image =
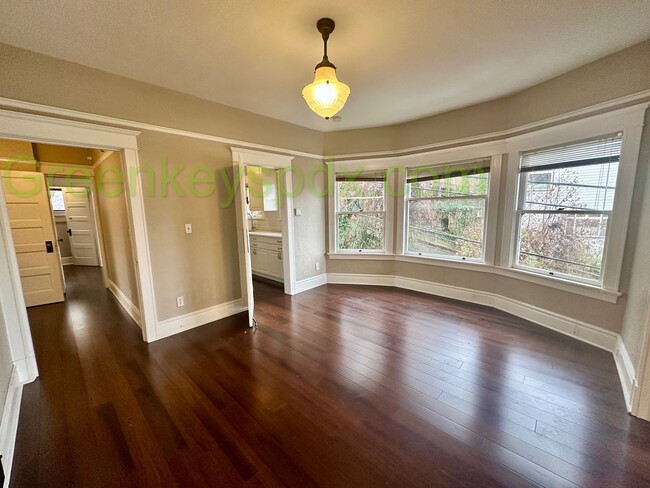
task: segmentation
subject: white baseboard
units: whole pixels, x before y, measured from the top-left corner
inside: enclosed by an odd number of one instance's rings
[[[397,286],[395,280],[396,276],[388,275],[364,274],[329,273],[327,282],[331,284],[354,284],[361,285],[384,286]]]
[[[23,386],[19,378],[18,369],[13,365],[9,386],[0,425],[0,452],[2,455],[2,463],[5,474],[5,481],[4,488],[9,486],[17,433]]]
[[[108,288],[113,294],[120,304],[136,323],[137,325],[141,327],[141,315],[139,310],[131,301],[122,291],[112,280],[108,279]]]
[[[67,257],[63,257],[61,258],[61,262],[63,266],[69,265],[73,265],[74,263],[74,258],[71,256]]]
[[[156,327],[157,331],[157,339],[161,339],[184,331],[210,323],[247,310],[243,303],[243,299],[238,299],[232,301],[186,314],[176,317],[158,322]]]
[[[385,286],[391,286],[488,306],[495,308],[580,340],[613,353],[620,335],[575,319],[568,317],[522,302],[490,292],[480,291],[405,277],[388,275],[350,274],[337,273],[328,275],[328,283]]]
[[[614,352],[614,358],[622,386],[628,412],[631,412],[632,406],[633,393],[637,387],[637,382],[635,368],[622,339],[619,335]]]
[[[296,282],[295,294],[297,294],[320,286],[324,285],[328,283],[328,274],[322,274],[316,276],[301,280]]]

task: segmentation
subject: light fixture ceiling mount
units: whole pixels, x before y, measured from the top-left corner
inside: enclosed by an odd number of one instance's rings
[[[321,117],[328,119],[336,114],[344,105],[350,93],[349,87],[345,84],[339,81],[336,76],[336,66],[329,61],[327,50],[327,44],[330,34],[334,31],[335,23],[331,18],[321,18],[316,25],[317,29],[321,33],[324,44],[324,53],[322,61],[316,65],[314,82],[306,86],[302,92],[304,99],[312,110]]]

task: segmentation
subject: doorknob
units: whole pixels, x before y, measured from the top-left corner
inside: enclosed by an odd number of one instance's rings
[[[72,231],[71,229],[67,229],[67,234],[70,236],[72,236]]]
[[[52,241],[45,241],[46,251],[48,253],[52,253],[54,252],[53,245]]]

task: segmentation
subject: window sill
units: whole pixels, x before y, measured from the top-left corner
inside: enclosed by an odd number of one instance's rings
[[[328,259],[339,260],[381,260],[423,264],[431,266],[437,266],[476,272],[483,272],[507,277],[551,288],[557,289],[574,294],[615,304],[622,293],[617,291],[609,290],[593,285],[572,281],[557,277],[546,276],[520,269],[502,267],[475,261],[463,261],[425,256],[399,255],[384,253],[327,253]]]
[[[350,259],[373,260],[394,260],[396,255],[380,252],[356,252],[347,252],[327,253],[328,258],[336,260],[339,259]]]

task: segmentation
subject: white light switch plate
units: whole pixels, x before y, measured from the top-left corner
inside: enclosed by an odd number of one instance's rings
[[[295,216],[301,216],[302,214],[302,208],[295,208],[294,210]]]
[[[192,224],[190,223],[186,223],[185,226],[185,233],[188,234],[192,234]]]

